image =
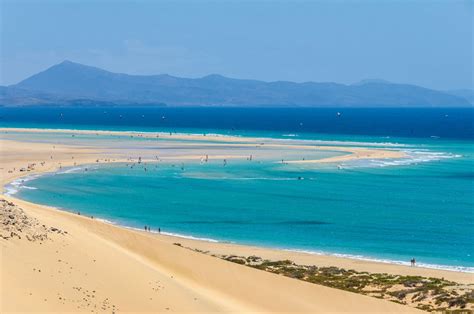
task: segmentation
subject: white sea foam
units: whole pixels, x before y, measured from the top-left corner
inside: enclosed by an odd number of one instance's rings
[[[117,225],[117,224],[110,220],[109,220],[102,218],[95,218],[96,220],[104,223],[115,225]]]
[[[73,167],[71,168],[67,168],[63,170],[57,171],[56,174],[65,174],[78,172],[84,170],[85,167]]]
[[[315,255],[328,256],[332,256],[359,260],[376,262],[388,264],[401,265],[406,266],[410,266],[410,262],[408,261],[393,260],[376,258],[369,257],[361,255],[346,254],[336,253],[330,253],[321,251],[317,251],[296,249],[282,249],[290,252],[296,252],[310,254]],[[417,267],[453,271],[459,272],[474,273],[474,267],[462,266],[443,265],[437,264],[423,263],[417,262]]]
[[[23,185],[22,188],[24,189],[35,190],[38,188],[35,187]]]
[[[5,190],[4,194],[8,196],[10,196],[16,194],[18,191],[18,189],[12,187],[7,185],[6,187],[5,185]]]
[[[161,232],[161,234],[177,237],[187,239],[209,242],[215,243],[222,242],[214,239],[201,237],[197,237],[193,236],[180,234],[176,233],[165,232]],[[153,230],[150,232],[154,233],[158,233],[159,232]]]
[[[70,167],[66,168],[53,172],[48,172],[40,174],[34,174],[28,175],[24,177],[19,178],[5,185],[5,190],[4,194],[8,196],[14,195],[14,194],[18,193],[20,189],[25,189],[34,190],[38,189],[36,187],[32,186],[25,185],[25,183],[33,180],[39,178],[37,177],[59,174],[65,174],[74,173],[82,171],[87,168],[91,170],[97,169],[100,167],[96,166],[85,165],[78,167]]]
[[[291,252],[302,253],[324,256],[330,256],[367,261],[376,262],[395,265],[410,266],[410,262],[408,261],[394,260],[370,257],[362,255],[335,253],[320,251],[297,249],[290,249],[284,248],[280,250]],[[436,264],[424,263],[417,262],[417,267],[418,267],[451,271],[470,273],[474,273],[474,267]],[[222,241],[211,238],[193,236],[179,233],[175,233],[162,231],[161,234],[180,238],[216,243],[237,243],[232,241]],[[139,231],[143,231],[143,229],[121,225],[109,220],[101,218],[96,218],[96,220],[109,224],[118,225],[127,229]],[[160,233],[156,230],[152,230],[151,233],[158,234]]]
[[[88,165],[84,165],[82,166],[65,168],[55,172],[55,174],[66,174],[82,172],[86,169],[91,170],[95,170],[99,169],[99,166],[93,165],[95,166]]]
[[[33,174],[22,177],[10,182],[5,186],[5,190],[4,194],[10,196],[16,194],[21,189],[37,190],[37,188],[32,186],[25,185],[25,183],[33,180],[38,178],[42,176],[47,176],[59,174],[67,174],[80,172],[85,170],[86,168],[90,170],[94,170],[100,167],[96,165],[90,166],[92,165],[83,165],[85,166],[71,167],[65,168],[58,170],[54,172],[49,172],[38,174]]]
[[[28,189],[32,190],[37,189],[37,188],[30,186],[26,186],[25,183],[35,179],[41,175],[35,174],[37,175],[31,175],[19,178],[9,183],[5,186],[5,190],[4,194],[8,196],[10,196],[16,194],[21,189]]]
[[[222,242],[217,240],[209,238],[202,237],[198,237],[176,233],[166,232],[158,232],[158,230],[152,230],[149,232],[156,234],[161,234],[180,238],[210,242],[215,243]],[[95,220],[105,223],[119,226],[127,229],[139,231],[143,231],[143,229],[119,224],[113,221],[107,219],[101,218],[95,218]]]
[[[296,139],[274,138],[258,138],[261,140],[267,140],[275,142],[288,142],[290,141],[296,144],[312,145],[325,146],[342,146],[342,147],[346,146],[351,147],[355,146],[370,147],[386,147],[397,148],[410,147],[410,144],[405,144],[393,142],[370,142],[354,141],[332,140],[303,139]]]
[[[405,152],[406,157],[399,158],[393,159],[362,159],[345,162],[343,165],[344,168],[365,167],[378,167],[401,166],[413,165],[416,164],[430,162],[462,157],[462,155],[445,152],[432,151],[423,149],[404,149],[400,151]]]
[[[303,253],[324,256],[329,256],[375,262],[397,265],[410,266],[410,262],[408,261],[394,260],[370,257],[362,255],[335,253],[322,251],[310,250],[296,249],[280,248],[281,250],[290,252]],[[474,267],[450,265],[445,265],[417,262],[417,267],[450,271],[470,273],[474,273]],[[237,243],[232,241],[222,241],[211,238],[193,236],[184,234],[167,232],[162,231],[161,234],[179,238],[203,241],[214,243]],[[106,223],[118,225],[116,222],[101,218],[96,218],[96,220]],[[127,226],[119,225],[122,227],[133,230],[143,231],[143,229]],[[158,230],[152,230],[151,233],[158,234]]]

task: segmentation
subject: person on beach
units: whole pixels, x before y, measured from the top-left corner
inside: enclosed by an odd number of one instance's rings
[[[158,232],[161,233],[161,228],[158,228]]]
[[[146,232],[147,230],[147,226],[145,224],[144,228]]]

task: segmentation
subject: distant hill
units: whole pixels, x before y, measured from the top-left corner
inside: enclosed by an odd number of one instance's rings
[[[447,91],[447,93],[448,93],[455,96],[466,99],[469,102],[473,105],[474,105],[474,90],[470,89],[458,89],[460,90],[455,90]]]
[[[55,105],[151,105],[186,106],[255,106],[328,107],[332,106],[353,107],[442,107],[471,106],[467,100],[458,96],[413,85],[395,84],[380,80],[367,80],[351,85],[312,82],[298,83],[284,81],[268,82],[254,80],[234,79],[215,74],[196,79],[174,77],[166,74],[145,76],[114,73],[97,68],[68,61],[64,61],[26,79],[15,85],[0,88],[0,104],[9,106],[46,104]]]

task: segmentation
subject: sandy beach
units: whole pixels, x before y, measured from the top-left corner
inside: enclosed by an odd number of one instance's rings
[[[25,312],[167,312],[190,313],[202,312],[267,313],[273,312],[288,313],[411,313],[422,312],[414,308],[380,299],[314,284],[232,263],[194,250],[207,251],[214,254],[255,255],[271,260],[288,259],[302,265],[332,266],[370,272],[443,278],[466,285],[474,283],[474,274],[398,265],[224,243],[206,242],[132,230],[102,222],[98,220],[23,201],[7,195],[1,195],[5,219],[16,219],[21,230],[0,239],[1,257],[0,313]],[[3,193],[7,183],[26,175],[55,171],[61,168],[77,165],[130,161],[142,157],[144,162],[156,160],[155,152],[145,149],[137,150],[135,146],[124,150],[117,146],[106,146],[88,141],[74,142],[80,135],[112,135],[130,137],[166,138],[168,147],[180,147],[180,150],[169,149],[159,155],[159,160],[198,160],[207,154],[210,159],[243,159],[251,155],[262,159],[278,152],[288,163],[341,162],[353,159],[403,158],[404,152],[388,149],[294,144],[290,142],[214,135],[196,135],[157,133],[150,134],[131,132],[14,129],[0,129],[1,133],[17,132],[41,134],[60,133],[70,136],[71,140],[58,143],[40,142],[34,139],[22,140],[8,138],[0,140],[1,179],[0,183]],[[312,152],[325,151],[344,153],[340,156],[317,159],[311,157]],[[296,149],[305,151],[305,160],[295,155]],[[157,144],[144,141],[140,146],[147,147]]]

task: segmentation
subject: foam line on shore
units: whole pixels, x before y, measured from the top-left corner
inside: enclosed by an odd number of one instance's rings
[[[321,251],[308,250],[293,248],[271,247],[278,250],[324,256],[331,256],[356,260],[375,262],[394,265],[410,266],[409,262],[371,257],[359,255]],[[150,233],[155,234],[160,234],[177,238],[215,243],[222,243],[243,244],[233,241],[226,241],[205,237],[201,237],[179,233],[163,231],[159,232],[156,230],[151,230]],[[474,273],[474,267],[444,265],[425,263],[417,263],[418,267],[430,269],[442,270],[466,273]],[[94,220],[131,230],[139,231],[143,232],[143,229],[119,223],[109,219],[99,217],[95,217]],[[54,206],[51,208],[72,213],[76,213],[77,211]],[[266,247],[256,243],[252,245],[264,248]]]
[[[401,151],[405,153],[406,157],[402,158],[375,159],[355,160],[351,160],[342,164],[342,168],[370,167],[380,167],[401,166],[405,166],[431,162],[447,159],[459,158],[464,157],[459,154],[455,154],[448,152],[444,152],[432,151],[420,149],[402,149]]]
[[[5,190],[4,194],[8,196],[12,196],[17,193],[18,193],[21,188],[32,189],[36,189],[35,187],[31,186],[26,186],[24,185],[25,183],[33,180],[45,174],[32,174],[22,177],[18,178],[10,182],[9,184],[5,185]]]
[[[322,251],[308,250],[293,248],[271,247],[266,247],[256,243],[250,245],[253,245],[264,248],[271,248],[284,251],[324,256],[331,256],[356,260],[381,263],[395,265],[410,266],[410,263],[405,261],[385,259],[352,254],[337,253]],[[150,233],[155,234],[160,234],[173,237],[178,238],[215,243],[227,243],[245,245],[234,241],[225,241],[204,237],[200,237],[179,233],[167,232],[163,231],[159,232],[156,230],[151,230]],[[418,262],[416,267],[423,268],[441,270],[465,273],[474,273],[474,267],[462,266],[441,265],[437,264],[423,263]],[[95,218],[96,220],[128,229],[143,232],[143,229],[138,228],[117,223],[108,219],[100,218]],[[64,209],[58,208],[56,208],[62,210]]]
[[[150,230],[149,232],[153,234],[160,234],[178,238],[188,239],[193,240],[209,242],[214,243],[221,243],[224,241],[219,241],[211,238],[199,237],[188,235],[178,233],[166,232],[165,231],[159,232],[156,230]],[[144,230],[136,227],[135,227],[119,224],[107,219],[101,218],[94,218],[98,221],[102,221],[101,222],[110,224],[124,228],[137,231],[142,231]],[[225,242],[228,243],[235,243],[233,242]]]
[[[389,264],[395,265],[410,266],[410,262],[403,261],[397,260],[385,259],[363,256],[365,255],[359,255],[338,253],[334,253],[323,251],[317,251],[296,249],[292,249],[278,248],[279,249],[290,252],[304,253],[308,254],[326,256],[332,256],[336,257],[353,259],[357,260]],[[456,266],[425,263],[420,263],[418,262],[416,267],[426,268],[431,269],[451,271],[457,272],[468,273],[474,273],[474,267],[464,266]]]

